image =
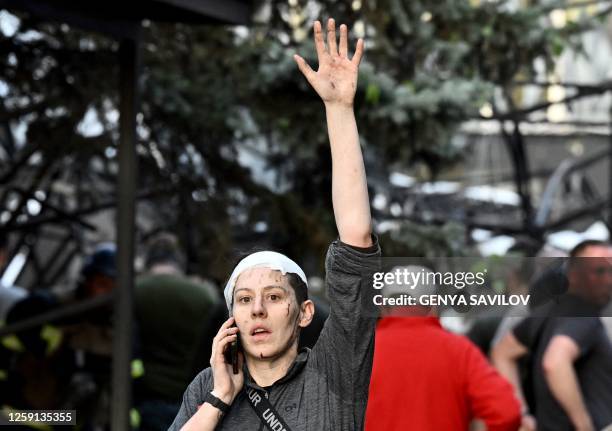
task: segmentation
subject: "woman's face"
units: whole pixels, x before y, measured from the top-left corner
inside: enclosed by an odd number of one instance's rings
[[[233,296],[233,315],[240,332],[241,343],[246,357],[261,359],[275,359],[287,354],[296,343],[300,325],[302,321],[294,290],[290,285],[287,277],[279,271],[266,268],[252,268],[243,272],[237,279]]]

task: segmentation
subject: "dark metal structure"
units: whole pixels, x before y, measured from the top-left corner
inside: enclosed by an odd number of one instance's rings
[[[112,395],[111,425],[113,430],[129,429],[129,413],[131,405],[131,378],[130,374],[132,323],[132,305],[134,246],[135,189],[137,181],[136,150],[136,115],[138,111],[138,89],[140,28],[142,20],[177,22],[193,24],[248,24],[252,11],[252,1],[226,0],[222,1],[206,0],[138,0],[125,2],[114,0],[86,2],[75,0],[0,0],[0,8],[27,12],[42,19],[62,22],[88,30],[92,30],[117,39],[120,44],[118,56],[120,67],[120,136],[118,153],[119,167],[117,190],[117,203],[118,287],[115,297],[115,324],[113,342]],[[22,329],[8,327],[3,332]],[[52,319],[56,316],[45,316]]]
[[[135,118],[138,111],[138,93],[140,22],[145,19],[155,21],[178,22],[193,24],[248,24],[252,9],[251,0],[149,0],[90,2],[74,0],[0,0],[0,8],[27,12],[42,19],[63,22],[115,38],[120,44],[118,59],[120,66],[120,135],[118,156],[119,170],[115,198],[71,211],[48,202],[39,201],[51,212],[19,221],[16,210],[8,224],[11,231],[25,232],[20,242],[26,243],[25,233],[39,226],[65,221],[84,229],[94,229],[83,217],[106,208],[117,208],[118,286],[117,294],[61,309],[0,330],[0,336],[69,315],[85,312],[110,301],[115,301],[116,323],[113,351],[113,392],[112,427],[117,430],[126,429],[129,422],[131,380],[130,376],[131,324],[134,248],[134,224],[135,202],[140,196],[136,194],[137,172],[135,148]],[[525,141],[518,124],[526,119],[529,113],[546,108],[550,104],[546,103],[500,115],[496,120],[513,122],[513,130],[503,135],[513,166],[513,179],[521,199],[519,207],[495,207],[456,201],[454,197],[446,198],[430,197],[420,200],[411,215],[402,214],[398,219],[429,223],[444,223],[451,220],[463,223],[469,228],[485,228],[497,233],[506,233],[515,235],[527,233],[541,240],[545,234],[585,215],[601,214],[612,205],[612,169],[610,169],[610,196],[597,195],[586,180],[583,185],[585,197],[590,199],[589,204],[558,219],[551,219],[553,202],[563,190],[568,176],[588,168],[596,161],[608,157],[612,166],[612,150],[603,151],[583,160],[565,162],[554,172],[544,172],[541,176],[547,177],[552,174],[542,200],[537,207],[532,203],[528,183],[537,174],[529,167]],[[79,250],[61,242],[51,253],[56,258],[47,260],[33,258],[38,274],[45,274],[44,285],[51,285]],[[32,148],[21,161],[17,161],[0,175],[0,184],[25,165],[25,161],[36,149]],[[578,97],[606,93],[612,89],[612,83],[606,82],[600,86],[583,88]],[[398,192],[398,199],[406,199],[406,191],[402,190]],[[390,218],[388,214],[379,214],[379,218]],[[43,178],[42,169],[34,175]],[[568,103],[577,96],[570,96]],[[0,202],[7,200],[2,195]],[[34,181],[31,188],[37,187]]]
[[[473,229],[485,229],[496,235],[504,235],[528,237],[543,245],[548,235],[557,231],[583,225],[586,220],[601,220],[612,233],[612,171],[609,167],[612,162],[612,142],[608,145],[601,145],[590,154],[579,157],[571,157],[561,160],[557,166],[537,169],[529,168],[525,138],[516,132],[514,137],[511,132],[501,136],[509,157],[513,169],[500,176],[492,175],[487,184],[495,184],[495,180],[507,184],[513,181],[519,200],[518,204],[500,203],[470,200],[458,192],[423,193],[417,184],[411,187],[391,187],[381,184],[374,184],[374,188],[388,197],[391,203],[402,206],[404,202],[411,202],[409,211],[396,216],[387,211],[373,210],[377,220],[407,220],[417,223],[442,225],[449,222],[455,222],[464,225],[469,233]],[[544,189],[536,204],[532,203],[529,189],[531,180],[541,180],[544,184]],[[594,181],[593,174],[597,170],[600,174],[599,182]],[[608,89],[603,88],[602,95]]]

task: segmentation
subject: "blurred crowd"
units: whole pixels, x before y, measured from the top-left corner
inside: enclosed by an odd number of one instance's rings
[[[452,333],[443,327],[437,307],[412,306],[383,308],[377,327],[374,362],[366,421],[366,430],[598,430],[612,429],[612,318],[608,317],[612,290],[612,247],[606,242],[588,241],[578,244],[565,259],[538,271],[519,288],[529,292],[533,298],[530,306],[476,319],[465,336]],[[52,290],[28,290],[15,286],[0,285],[0,325],[7,326],[30,321],[25,327],[2,337],[0,345],[0,402],[4,413],[30,409],[77,410],[77,430],[107,430],[110,422],[113,321],[112,309],[117,276],[116,247],[111,243],[101,243],[85,259],[71,295],[54,295]],[[163,232],[152,237],[144,248],[144,265],[135,282],[132,376],[133,399],[132,428],[144,430],[166,430],[177,414],[185,388],[201,370],[208,366],[213,338],[228,313],[219,289],[211,282],[186,274],[186,262],[176,237]],[[315,297],[316,319],[300,336],[300,347],[313,347],[329,312],[326,300]],[[0,238],[0,269],[6,266],[7,237]],[[60,313],[47,322],[32,322],[32,317]],[[33,423],[31,428],[50,429],[54,427]],[[386,296],[398,294],[391,289]]]
[[[77,410],[77,428],[84,430],[103,430],[109,428],[111,399],[111,379],[113,327],[112,308],[117,275],[116,246],[112,243],[101,243],[85,259],[76,285],[69,295],[55,295],[49,290],[26,290],[20,287],[2,285],[0,289],[0,322],[4,326],[22,322],[56,311],[63,315],[45,323],[37,323],[15,333],[4,336],[0,345],[0,402],[4,413],[33,409]],[[134,298],[135,329],[132,340],[132,371],[134,407],[131,412],[132,425],[135,429],[166,430],[178,411],[184,390],[198,372],[207,366],[213,338],[222,322],[227,318],[227,310],[218,289],[210,282],[185,274],[185,260],[175,236],[163,233],[155,236],[147,243],[143,270],[136,279]],[[0,268],[5,269],[7,254],[7,239],[4,235],[0,244]],[[33,429],[53,429],[49,426],[32,424]],[[324,321],[325,304],[321,303],[321,317]],[[305,337],[304,342],[315,342]]]
[[[454,334],[442,328],[439,316],[444,310],[424,306],[384,307],[377,327],[373,367],[365,430],[511,430],[534,431],[608,430],[612,429],[612,357],[610,303],[612,292],[612,245],[603,241],[587,240],[576,245],[567,255],[548,248],[527,251],[527,255],[543,257],[543,268],[532,268],[531,276],[524,280],[524,267],[508,272],[507,288],[513,293],[530,295],[529,306],[516,306],[482,314],[473,321],[465,337]],[[435,294],[436,287],[418,285],[413,296]],[[390,297],[404,293],[406,289],[391,285],[384,288],[384,295]],[[432,271],[423,267],[406,267],[412,272]]]

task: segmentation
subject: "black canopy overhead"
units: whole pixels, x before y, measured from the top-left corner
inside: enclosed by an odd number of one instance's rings
[[[11,9],[25,10],[48,19],[54,19],[64,16],[80,17],[86,20],[99,23],[102,27],[107,21],[139,21],[146,19],[155,21],[180,22],[195,24],[248,24],[252,8],[252,1],[244,0],[130,0],[85,1],[81,0],[0,0],[0,7]]]
[[[100,0],[0,0],[0,9],[24,11],[45,20],[63,22],[77,27],[102,33],[120,41],[118,60],[120,67],[120,139],[118,151],[119,169],[117,189],[118,205],[117,211],[118,287],[115,297],[115,319],[113,357],[112,398],[112,430],[128,430],[131,401],[131,375],[130,371],[132,334],[132,305],[135,215],[135,186],[137,182],[135,119],[137,111],[138,84],[139,29],[143,20],[186,23],[191,24],[248,24],[252,11],[252,0]]]

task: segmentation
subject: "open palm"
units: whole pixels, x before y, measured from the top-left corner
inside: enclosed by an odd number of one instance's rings
[[[320,21],[314,21],[314,38],[319,66],[316,72],[309,66],[303,58],[297,55],[294,56],[297,65],[308,81],[326,104],[338,104],[352,106],[357,84],[358,68],[363,52],[363,40],[359,39],[356,46],[355,53],[352,59],[348,59],[348,38],[346,25],[340,25],[340,38],[339,45],[336,44],[336,35],[334,19],[329,19],[327,26],[327,48],[325,45]]]

